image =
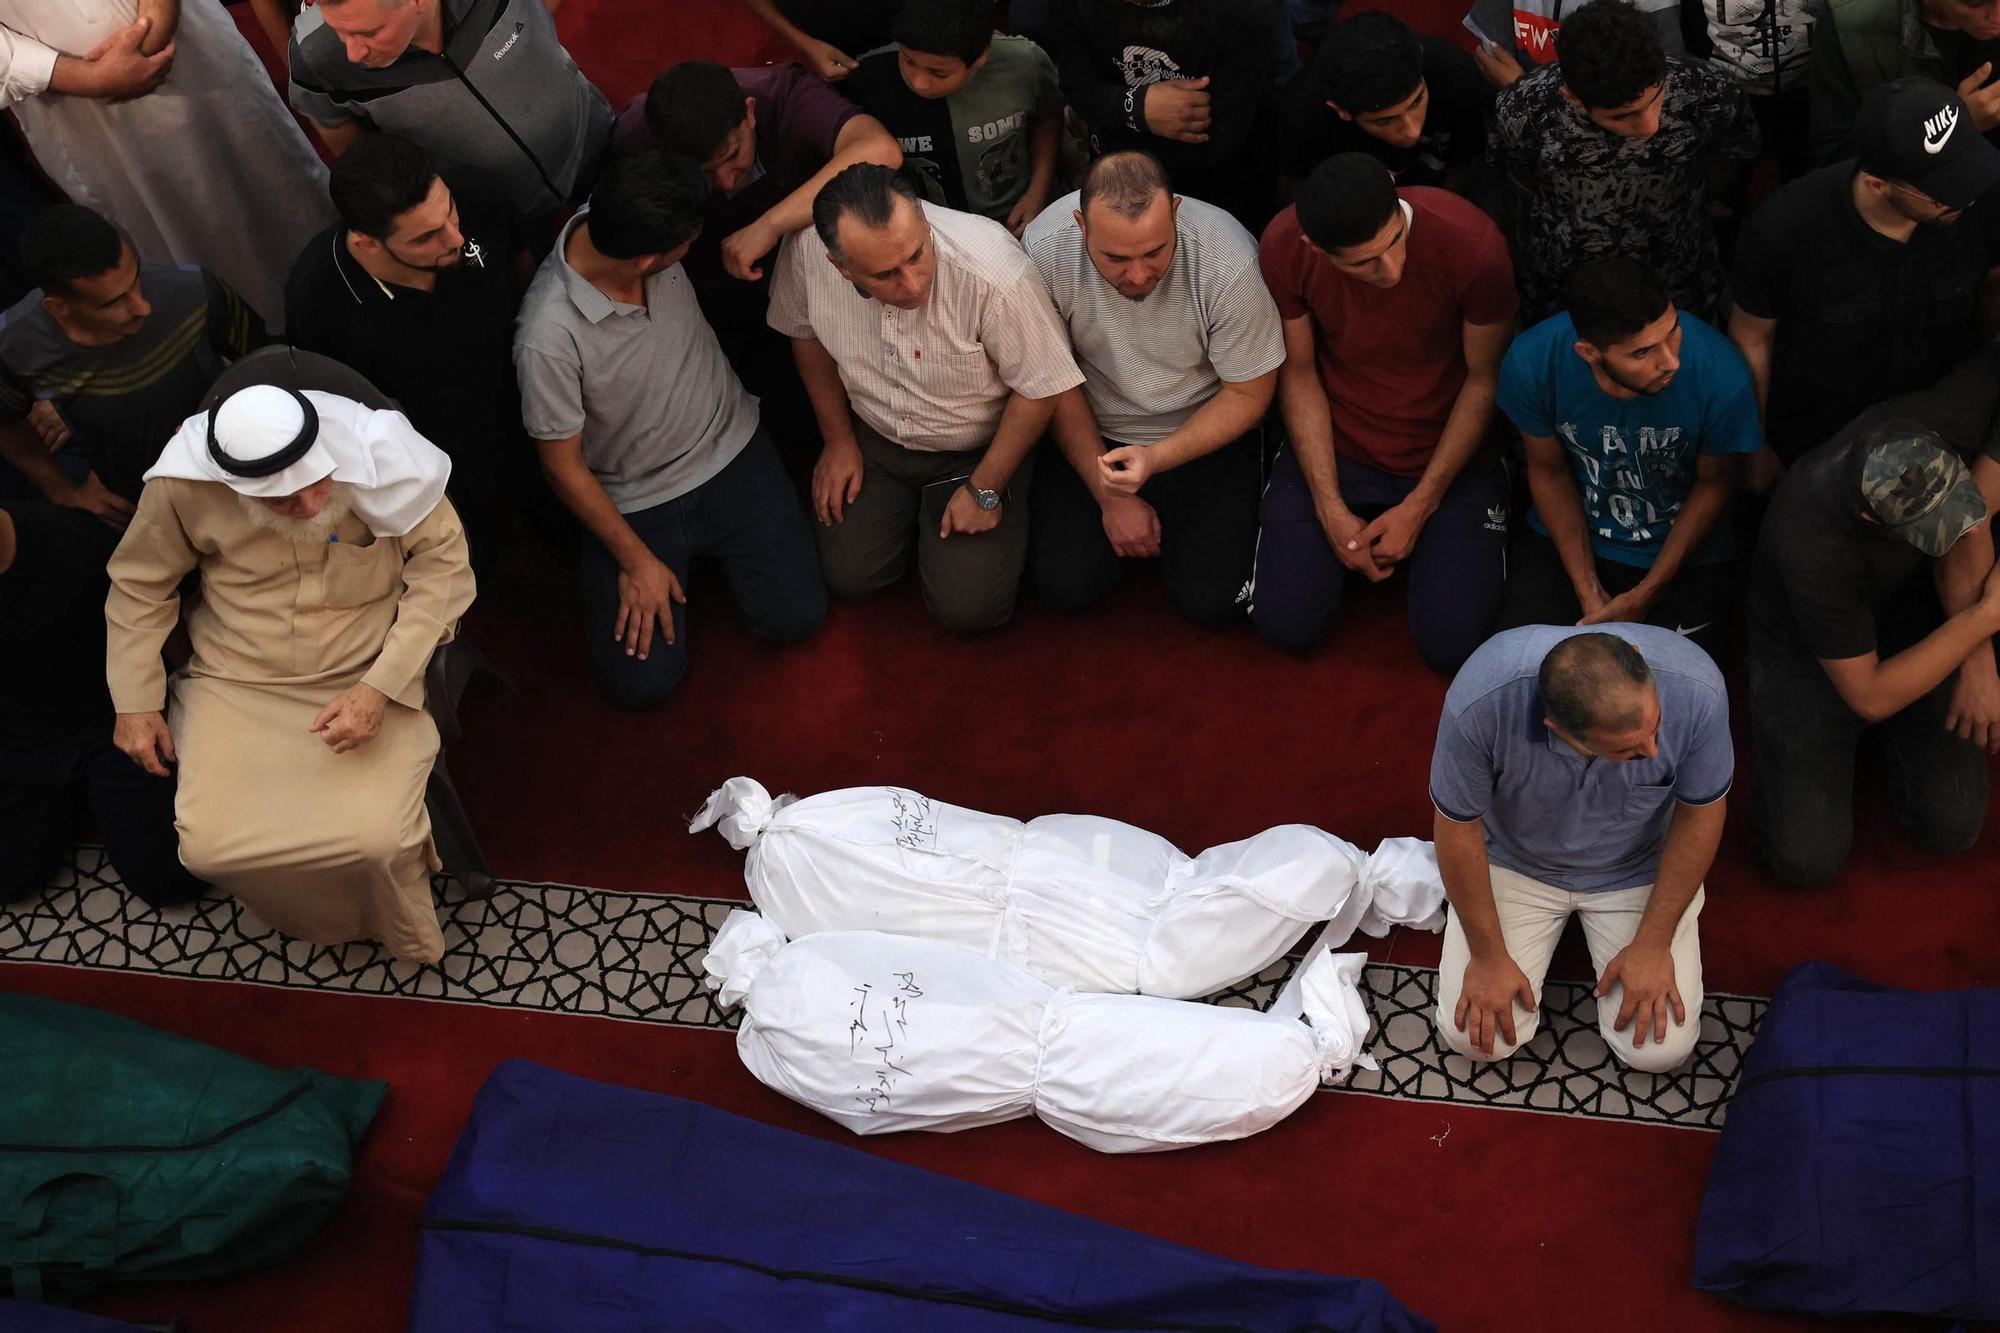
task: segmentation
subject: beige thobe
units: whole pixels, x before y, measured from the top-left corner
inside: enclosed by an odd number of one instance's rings
[[[403,538],[376,538],[353,514],[343,519],[333,542],[294,542],[256,525],[235,492],[219,483],[159,478],[147,483],[131,523],[110,564],[108,680],[118,712],[161,711],[173,695],[169,719],[179,763],[176,823],[187,868],[229,892],[282,933],[325,944],[376,938],[401,960],[436,962],[444,946],[428,884],[437,863],[423,797],[440,741],[424,705],[424,672],[434,648],[449,640],[475,592],[463,529],[448,499]],[[389,696],[379,736],[339,755],[308,729],[326,703],[359,681]],[[193,659],[169,681],[159,654],[180,613],[178,586],[188,571],[199,570],[203,595],[187,616]]]

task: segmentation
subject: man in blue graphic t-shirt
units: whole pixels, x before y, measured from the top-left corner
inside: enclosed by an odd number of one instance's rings
[[[1757,406],[1749,370],[1728,338],[1708,324],[1675,308],[1661,279],[1633,261],[1611,257],[1579,266],[1567,283],[1568,309],[1517,337],[1503,362],[1497,403],[1523,435],[1533,506],[1511,552],[1499,627],[1637,622],[1672,628],[1718,656],[1729,611],[1731,531],[1723,521],[1743,457],[1762,446]]]

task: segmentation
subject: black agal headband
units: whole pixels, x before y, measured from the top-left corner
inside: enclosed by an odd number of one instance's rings
[[[288,388],[282,388],[300,407],[302,421],[298,434],[290,443],[268,456],[253,460],[239,460],[228,455],[221,447],[217,437],[216,424],[224,404],[219,404],[210,414],[207,433],[208,452],[217,465],[233,476],[254,479],[275,475],[303,458],[318,438],[319,420],[316,410],[303,394]]]

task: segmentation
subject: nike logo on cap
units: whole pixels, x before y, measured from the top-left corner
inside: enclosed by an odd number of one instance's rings
[[[1926,153],[1934,155],[1941,151],[1952,134],[1959,119],[1959,109],[1955,106],[1946,106],[1925,121],[1923,147]]]

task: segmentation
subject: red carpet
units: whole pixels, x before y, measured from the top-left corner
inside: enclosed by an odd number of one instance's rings
[[[840,608],[812,642],[779,652],[750,640],[717,577],[698,570],[689,590],[693,669],[669,707],[641,718],[615,713],[595,696],[584,668],[570,561],[524,545],[484,589],[469,630],[520,689],[520,698],[475,698],[453,767],[496,870],[503,876],[702,896],[742,896],[741,859],[713,834],[689,837],[684,821],[716,783],[739,772],[797,792],[892,781],[949,801],[1020,816],[1070,809],[1128,819],[1196,850],[1289,819],[1317,823],[1359,843],[1429,830],[1425,775],[1443,682],[1421,668],[1401,623],[1401,589],[1364,590],[1330,643],[1305,662],[1268,651],[1248,632],[1208,635],[1175,619],[1151,570],[1095,615],[1065,616],[1030,603],[1006,632],[965,642],[933,630],[907,586],[870,605]],[[1267,1135],[1238,1144],[1139,1158],[1103,1158],[1029,1121],[952,1136],[855,1141],[751,1081],[722,1034],[469,1007],[14,965],[0,985],[104,1007],[268,1061],[390,1081],[391,1093],[363,1151],[355,1194],[315,1246],[276,1270],[228,1282],[116,1293],[93,1308],[142,1319],[183,1315],[187,1333],[373,1333],[402,1327],[420,1209],[484,1075],[504,1056],[522,1056],[587,1076],[675,1093],[1247,1261],[1372,1276],[1449,1330],[1756,1330],[1805,1325],[1741,1311],[1688,1288],[1695,1217],[1715,1139],[1706,1132],[1328,1094]],[[1765,994],[1796,964],[1820,957],[1886,982],[1932,988],[1985,982],[2000,933],[2000,834],[1951,864],[1920,854],[1881,818],[1868,821],[1841,883],[1809,894],[1778,889],[1756,867],[1740,800],[1711,887],[1703,932],[1710,989]],[[615,98],[637,91],[661,63],[695,53],[739,61],[775,53],[729,3],[568,0],[560,21],[574,52]],[[1434,963],[1435,938],[1400,935],[1375,947],[1376,957]],[[1580,947],[1558,959],[1557,975],[1586,975]]]

